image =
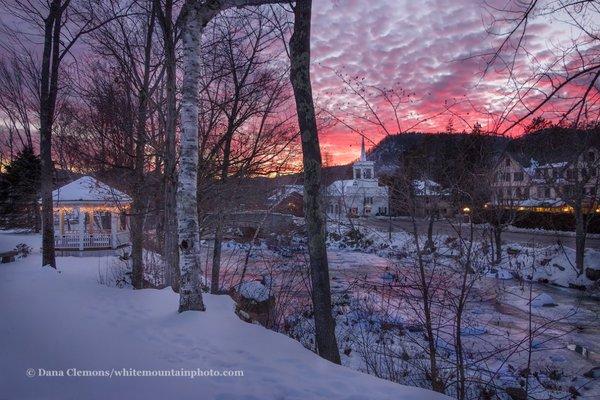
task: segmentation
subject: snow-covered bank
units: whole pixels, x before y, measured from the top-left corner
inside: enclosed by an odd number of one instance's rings
[[[440,399],[444,397],[425,390],[402,386],[329,363],[302,347],[298,342],[259,326],[242,322],[233,313],[234,306],[230,297],[206,295],[207,312],[177,313],[178,296],[169,289],[134,291],[103,286],[98,283],[98,268],[111,261],[110,257],[58,258],[59,271],[39,267],[41,258],[37,252],[29,257],[0,267],[0,313],[2,320],[0,331],[0,385],[2,397],[24,399],[95,399],[131,398],[158,399],[171,397],[213,399],[413,399]],[[167,370],[186,370],[243,371],[244,377],[71,377],[26,377],[28,368],[59,371],[106,371],[129,369],[162,371]]]

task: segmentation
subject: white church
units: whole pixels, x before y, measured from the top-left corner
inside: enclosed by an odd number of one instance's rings
[[[389,200],[388,187],[379,185],[374,168],[374,162],[367,160],[364,137],[361,146],[361,152],[359,160],[353,164],[353,179],[347,180],[339,180],[335,181],[327,187],[327,213],[329,218],[338,220],[347,217],[386,215],[389,211]]]

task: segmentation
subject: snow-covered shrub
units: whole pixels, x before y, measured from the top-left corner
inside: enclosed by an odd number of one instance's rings
[[[15,246],[15,250],[17,251],[17,258],[24,258],[31,254],[32,250],[31,247],[24,243],[20,243]]]
[[[99,266],[98,275],[98,283],[105,286],[122,288],[131,287],[131,267],[129,261],[116,258],[107,264]]]
[[[367,251],[375,242],[364,232],[357,227],[346,228],[342,233],[333,231],[328,233],[328,241],[330,245],[340,248],[347,248],[355,250],[360,250]]]
[[[120,256],[107,258],[108,262],[99,266],[98,273],[98,283],[109,287],[128,288],[132,286],[132,265],[129,257]],[[165,265],[160,255],[156,253],[148,251],[143,251],[143,257],[144,287],[149,288],[161,288],[164,284],[164,271]]]
[[[166,266],[162,257],[158,254],[154,252],[148,251],[144,251],[142,260],[143,264],[145,287],[149,286],[152,287],[159,288],[165,285],[165,281],[164,274]]]

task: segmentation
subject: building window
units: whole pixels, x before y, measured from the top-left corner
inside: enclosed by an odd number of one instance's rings
[[[514,181],[523,181],[524,179],[524,173],[522,172],[515,172],[514,175]]]
[[[365,207],[367,205],[372,205],[373,203],[373,197],[365,197],[364,199],[364,203]]]
[[[365,169],[363,172],[364,178],[366,179],[370,179],[372,178],[371,169]]]
[[[359,169],[355,169],[354,172],[354,178],[357,179],[361,179],[361,170]]]
[[[511,164],[510,158],[506,158],[505,163],[506,166],[510,166]]]

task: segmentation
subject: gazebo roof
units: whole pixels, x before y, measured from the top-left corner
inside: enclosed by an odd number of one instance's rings
[[[76,180],[53,191],[52,195],[54,203],[65,204],[107,204],[116,205],[125,203],[129,203],[132,201],[130,197],[122,192],[107,185],[90,176],[84,176]]]

